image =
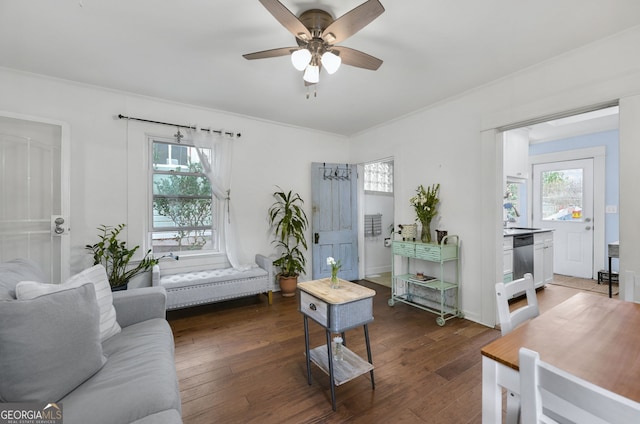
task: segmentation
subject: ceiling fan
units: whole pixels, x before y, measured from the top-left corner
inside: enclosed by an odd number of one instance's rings
[[[242,55],[249,60],[268,58],[291,55],[292,64],[298,71],[304,71],[303,78],[306,86],[318,83],[321,66],[330,74],[336,72],[341,63],[348,65],[371,70],[377,70],[384,61],[357,50],[336,45],[359,31],[383,13],[385,9],[378,0],[369,0],[353,9],[335,20],[328,12],[318,9],[307,10],[297,17],[278,0],[259,0],[268,11],[290,32],[295,36],[298,46],[272,49]]]

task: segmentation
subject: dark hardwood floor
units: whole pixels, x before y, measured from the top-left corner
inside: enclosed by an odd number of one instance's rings
[[[273,305],[269,306],[264,295],[171,312],[167,315],[175,336],[176,361],[183,406],[182,414],[185,424],[234,423],[480,423],[481,419],[481,347],[500,336],[499,331],[462,319],[450,319],[443,328],[435,323],[435,315],[404,304],[386,305],[391,289],[366,281],[360,283],[377,291],[374,301],[374,321],[369,326],[375,373],[376,389],[372,390],[368,373],[336,388],[337,412],[332,411],[328,377],[312,364],[312,385],[307,385],[302,315],[297,310],[298,298],[284,298],[275,293]],[[548,286],[537,294],[542,312],[574,294],[578,290],[557,286]],[[359,328],[347,332],[347,343],[352,350],[366,358],[363,330]],[[320,326],[310,321],[311,347],[324,344],[324,331]]]

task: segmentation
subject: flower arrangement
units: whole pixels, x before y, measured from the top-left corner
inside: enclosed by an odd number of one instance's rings
[[[337,274],[340,270],[341,266],[340,260],[336,261],[333,257],[327,257],[327,261],[326,262],[328,266],[331,266],[332,270],[331,280],[332,288],[337,288],[338,282]]]
[[[431,242],[430,222],[438,214],[436,209],[439,202],[438,194],[440,186],[440,184],[435,184],[425,190],[424,185],[419,185],[416,191],[418,193],[410,199],[410,203],[414,208],[417,216],[416,220],[421,222],[423,227],[421,235],[421,242]]]

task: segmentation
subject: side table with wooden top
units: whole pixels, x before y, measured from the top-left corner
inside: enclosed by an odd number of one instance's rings
[[[332,289],[329,278],[298,283],[299,295],[299,309],[304,318],[305,348],[308,382],[311,386],[311,361],[323,371],[329,375],[333,410],[336,410],[335,386],[343,384],[369,371],[373,390],[375,386],[372,357],[368,328],[368,323],[373,321],[372,305],[376,291],[341,279],[339,288]],[[363,326],[367,352],[368,362],[346,347],[345,331]],[[310,349],[308,322],[309,317],[325,329],[326,335],[326,344]],[[340,360],[333,357],[331,333],[341,333],[343,342],[341,348],[342,352]]]

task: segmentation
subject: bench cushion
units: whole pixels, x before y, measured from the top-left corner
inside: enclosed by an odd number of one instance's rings
[[[255,265],[247,270],[240,270],[232,268],[198,271],[161,276],[160,280],[160,284],[168,290],[176,288],[194,285],[231,281],[257,277],[263,277],[268,275],[267,271]]]

